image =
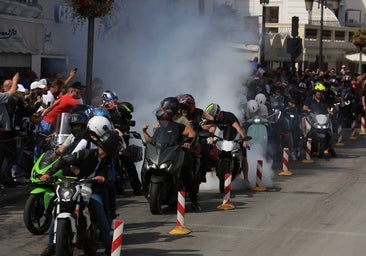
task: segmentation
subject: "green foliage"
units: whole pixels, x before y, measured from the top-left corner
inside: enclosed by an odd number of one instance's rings
[[[366,29],[359,29],[353,34],[352,43],[357,47],[362,48],[366,46]]]

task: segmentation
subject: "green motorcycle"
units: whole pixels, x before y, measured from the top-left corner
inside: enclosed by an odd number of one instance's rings
[[[39,157],[33,167],[31,173],[31,181],[35,188],[31,191],[29,196],[26,202],[23,215],[24,221],[26,227],[32,234],[36,235],[40,235],[45,233],[49,228],[52,218],[52,212],[54,203],[55,195],[56,197],[54,190],[56,185],[55,182],[59,178],[63,178],[62,170],[60,170],[54,174],[50,182],[44,182],[40,181],[40,177],[51,168],[61,157],[54,157],[54,150],[48,150]]]

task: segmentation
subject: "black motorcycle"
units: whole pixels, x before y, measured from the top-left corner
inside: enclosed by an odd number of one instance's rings
[[[182,170],[185,154],[184,150],[181,145],[173,145],[156,143],[146,142],[145,147],[144,161],[141,174],[142,180],[143,191],[149,202],[150,210],[152,214],[160,214],[162,205],[168,205],[172,207],[176,207],[178,190],[181,185],[179,176]]]

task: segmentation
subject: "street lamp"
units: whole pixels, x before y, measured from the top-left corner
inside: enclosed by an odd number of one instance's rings
[[[265,4],[266,6],[269,2],[269,0],[260,0],[260,4],[262,5],[262,24],[261,35],[260,52],[260,64],[263,65],[264,65],[265,57],[265,31],[266,13],[266,9]]]
[[[320,5],[321,10],[319,39],[319,52],[318,67],[321,71],[323,67],[323,37],[324,17],[324,5],[327,6],[327,0],[318,0],[318,2]],[[306,9],[309,13],[309,22],[310,20],[310,12],[312,11],[313,3],[313,2],[317,0],[305,0],[305,5]],[[332,3],[332,8],[338,12],[340,0],[330,0]],[[338,14],[337,12],[336,15]]]

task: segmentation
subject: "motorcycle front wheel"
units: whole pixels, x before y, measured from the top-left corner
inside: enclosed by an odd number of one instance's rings
[[[219,185],[220,193],[224,193],[225,179],[225,175],[226,173],[230,173],[230,162],[228,161],[223,160],[219,160],[218,166],[217,169],[217,175],[219,179]]]
[[[45,209],[44,196],[44,192],[39,194],[31,194],[28,198],[26,202],[23,215],[24,221],[26,227],[32,234],[36,235],[40,235],[45,233],[49,229],[52,218],[52,214]]]
[[[73,254],[73,247],[72,240],[73,236],[71,226],[70,220],[68,219],[58,219],[57,222],[56,236],[55,255],[58,256],[72,256]]]
[[[161,211],[161,196],[162,184],[160,183],[151,183],[150,186],[150,193],[149,200],[150,212],[155,215],[155,214],[159,214]]]

